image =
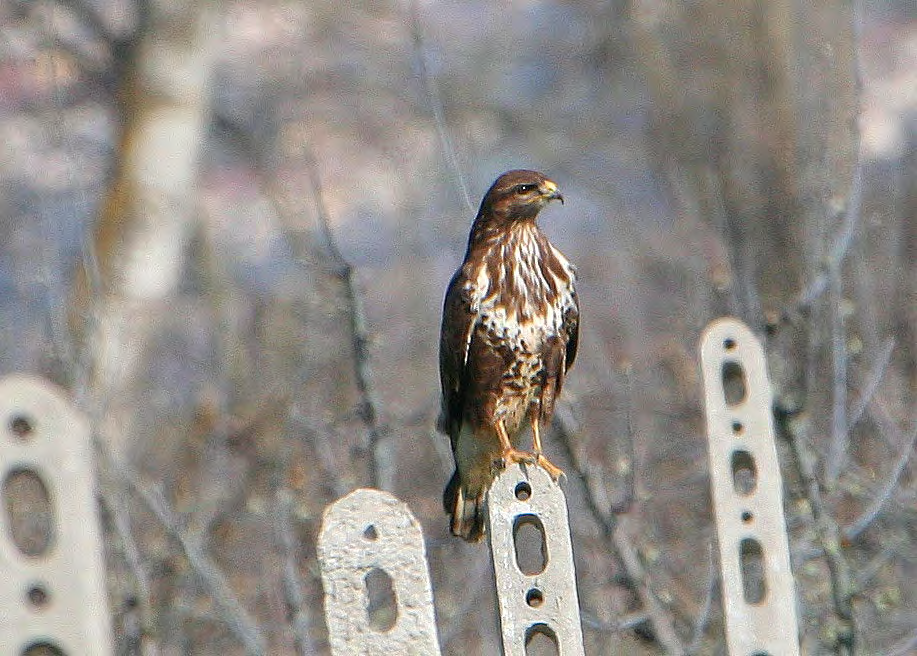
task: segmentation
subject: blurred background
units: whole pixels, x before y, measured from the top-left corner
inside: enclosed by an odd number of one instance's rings
[[[407,502],[424,526],[444,654],[497,654],[500,640],[488,549],[450,537],[439,498],[452,467],[447,439],[433,430],[439,402],[437,355],[441,301],[481,197],[494,178],[508,168],[535,168],[557,181],[568,202],[543,212],[541,226],[578,268],[583,320],[580,354],[545,449],[565,471],[587,654],[725,653],[710,504],[697,344],[706,322],[725,314],[741,317],[762,338],[768,351],[804,654],[905,654],[917,651],[917,488],[913,458],[917,418],[917,8],[912,1],[613,0],[589,2],[295,2],[287,0],[1,0],[0,22],[0,373],[32,372],[59,382],[91,420],[97,436],[100,514],[105,532],[109,598],[119,654],[238,654],[262,640],[269,654],[327,654],[315,544],[323,507],[357,486],[380,486]]]

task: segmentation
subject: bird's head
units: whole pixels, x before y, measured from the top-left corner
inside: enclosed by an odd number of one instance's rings
[[[512,170],[498,177],[484,197],[479,215],[488,215],[500,221],[533,220],[542,208],[552,200],[560,200],[563,204],[563,197],[560,193],[556,184],[541,173],[528,170]]]

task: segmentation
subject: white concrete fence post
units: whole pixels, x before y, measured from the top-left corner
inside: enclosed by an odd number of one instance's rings
[[[525,656],[528,644],[536,640],[551,642],[560,656],[583,656],[584,650],[569,524],[565,494],[541,467],[515,464],[502,471],[491,486],[487,502],[488,533],[494,566],[499,605],[504,656]]]
[[[105,574],[96,503],[91,434],[86,421],[58,389],[41,379],[13,375],[0,381],[0,474],[3,511],[0,518],[0,654],[18,656],[40,648],[70,656],[100,656],[112,653],[110,620],[104,584]],[[23,532],[16,517],[41,524]]]
[[[728,650],[731,656],[794,656],[799,654],[795,588],[792,574],[783,506],[783,488],[775,444],[772,411],[773,400],[763,349],[750,329],[737,319],[723,318],[711,323],[704,332],[700,346],[704,385],[711,486],[719,549]]]
[[[400,655],[435,656],[440,654],[435,623],[432,590],[421,527],[406,505],[388,493],[372,489],[357,489],[328,507],[325,511],[317,549],[325,595],[325,613],[332,653],[336,656],[389,656]],[[389,597],[387,607],[375,613],[370,603],[381,592],[381,598]]]

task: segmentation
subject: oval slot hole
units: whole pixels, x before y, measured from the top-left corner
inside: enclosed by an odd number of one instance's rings
[[[740,565],[743,587],[743,595],[746,602],[750,604],[758,604],[762,602],[767,592],[764,564],[764,555],[760,542],[752,538],[744,538],[740,544]]]
[[[392,579],[385,571],[379,568],[372,568],[363,579],[367,592],[367,615],[370,628],[378,632],[383,633],[392,629],[397,621],[398,616],[397,599],[392,584]]]
[[[726,403],[731,406],[737,405],[745,400],[747,391],[744,370],[741,365],[731,359],[724,362],[721,373],[724,393]]]
[[[737,450],[732,452],[731,465],[732,477],[735,492],[742,496],[747,496],[751,494],[755,491],[757,484],[757,479],[756,464],[753,457],[748,451],[742,450]]]
[[[517,517],[514,522],[513,531],[514,546],[517,566],[522,573],[529,576],[537,575],[543,572],[547,565],[547,552],[545,532],[543,524],[537,516],[529,514],[525,514]]]
[[[539,623],[531,626],[526,630],[525,641],[525,652],[526,656],[559,656],[559,649],[558,640],[556,634],[548,625]]]
[[[37,557],[44,555],[50,548],[55,537],[55,520],[53,508],[47,488],[39,475],[30,469],[15,469],[9,473],[3,483],[2,489],[8,529],[13,542],[24,556]]]
[[[44,641],[40,642],[34,643],[28,646],[21,652],[22,656],[66,656],[66,654],[63,650],[52,643]]]

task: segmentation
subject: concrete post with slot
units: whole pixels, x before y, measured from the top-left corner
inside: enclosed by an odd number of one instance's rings
[[[77,412],[59,389],[39,378],[13,375],[0,381],[0,476],[3,482],[2,505],[8,510],[0,523],[0,654],[22,654],[32,649],[90,656],[112,654],[110,621],[104,584],[105,576],[102,545],[97,515],[91,433],[85,418]],[[21,511],[46,522],[40,535],[30,535],[28,539],[15,535],[14,518]],[[44,498],[23,508],[12,483],[19,476],[29,489]]]
[[[564,493],[540,467],[515,464],[504,470],[494,481],[487,498],[488,532],[495,572],[505,656],[526,656],[528,642],[538,639],[552,641],[560,656],[582,656],[584,652],[567,509]],[[530,554],[522,563],[520,558],[526,550]]]
[[[720,555],[724,609],[729,654],[733,656],[793,656],[799,654],[795,591],[783,510],[782,482],[774,439],[772,411],[773,400],[762,346],[748,327],[736,319],[722,318],[708,325],[701,341],[701,360],[704,383],[711,484]]]
[[[366,488],[355,490],[325,509],[317,550],[325,596],[325,612],[332,654],[336,656],[390,656],[399,655],[436,656],[440,654],[435,623],[432,590],[421,527],[405,504],[386,492]],[[392,615],[380,623],[372,619],[370,606],[370,588],[375,576],[391,584]]]

